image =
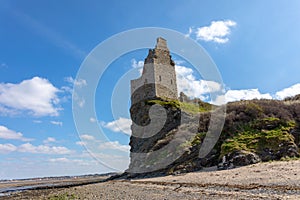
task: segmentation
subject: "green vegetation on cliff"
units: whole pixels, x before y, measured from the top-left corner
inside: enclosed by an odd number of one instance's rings
[[[246,124],[241,127],[240,130],[235,133],[233,137],[226,139],[221,146],[221,150],[220,155],[222,157],[232,152],[239,151],[246,151],[255,153],[259,155],[263,153],[263,151],[267,149],[271,150],[275,152],[279,151],[282,146],[286,145],[290,142],[293,142],[293,136],[289,132],[295,127],[295,123],[292,121],[288,123],[283,122],[277,118],[269,117],[271,118],[265,118],[261,120],[257,120],[252,123]],[[263,127],[268,128],[268,127],[272,130],[267,130]]]
[[[181,102],[177,100],[170,100],[157,99],[153,100],[147,100],[146,103],[150,105],[157,104],[161,105],[162,106],[170,106],[174,108],[178,108],[187,113],[192,114],[196,114],[200,112],[206,112],[211,110],[212,109],[212,105],[208,103],[200,101],[196,102],[197,103],[189,102]]]
[[[146,104],[151,105],[157,104],[163,106],[169,106],[173,108],[180,108],[180,106],[179,101],[175,100],[169,100],[171,101],[159,99],[155,99],[153,100],[148,100],[147,99]]]

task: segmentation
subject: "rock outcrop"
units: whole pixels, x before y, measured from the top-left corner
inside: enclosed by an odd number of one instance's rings
[[[199,151],[207,132],[211,114],[216,107],[209,106],[205,103],[200,101],[196,102],[191,101],[183,103],[175,100],[169,101],[157,98],[152,100],[142,101],[137,104],[132,106],[130,111],[132,119],[136,124],[132,126],[133,133],[154,134],[150,137],[143,137],[143,135],[132,135],[130,139],[131,153],[131,161],[130,166],[127,172],[132,175],[147,176],[173,174],[188,172],[198,170],[204,167],[214,166],[218,165],[219,169],[224,169],[252,164],[263,161],[277,160],[295,157],[299,157],[299,130],[300,104],[295,100],[287,100],[283,101],[273,100],[254,100],[234,102],[227,105],[227,114],[224,127],[221,135],[217,143],[209,154],[204,158],[199,159]],[[153,123],[161,127],[147,127],[154,119],[163,121],[163,123]],[[153,107],[157,106],[164,110],[150,113]],[[165,122],[162,120],[164,111],[167,117]],[[163,149],[171,143],[174,145],[170,148]],[[155,135],[151,130],[159,130]],[[193,112],[195,107],[198,109],[198,113]],[[142,127],[146,128],[142,131],[138,130]],[[143,156],[139,155],[143,152]]]

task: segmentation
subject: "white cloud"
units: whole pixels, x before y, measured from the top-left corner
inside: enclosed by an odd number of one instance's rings
[[[74,91],[73,96],[74,100],[80,108],[83,108],[85,104],[85,99],[83,97],[77,96],[79,95],[75,92]]]
[[[83,99],[78,99],[77,104],[78,102],[79,107],[83,108],[83,107],[85,104],[85,99],[81,98]]]
[[[94,136],[86,134],[84,134],[80,136],[81,139],[86,140],[94,140],[95,139]]]
[[[85,146],[86,144],[86,142],[81,141],[77,141],[76,144],[80,146]]]
[[[225,21],[219,20],[221,21],[212,21],[210,25],[211,26],[207,26],[196,28],[196,30],[193,29],[195,28],[190,27],[189,30],[188,34],[186,34],[186,37],[190,37],[194,32],[196,34],[196,38],[197,40],[212,41],[218,43],[225,43],[229,41],[229,39],[228,37],[230,34],[231,33],[230,28],[236,26],[236,22],[235,22],[231,20],[223,20]]]
[[[61,89],[61,91],[71,94],[72,94],[73,90],[74,89],[68,86],[62,86]],[[65,98],[65,101],[70,97],[68,96],[63,97]]]
[[[9,153],[17,150],[17,147],[11,144],[0,144],[0,153]]]
[[[89,121],[90,119],[90,122],[94,123],[98,120],[94,119],[96,118],[90,117]]]
[[[281,100],[287,97],[296,96],[294,95],[300,94],[300,83],[296,84],[290,87],[284,89],[280,91],[276,92],[275,97],[277,99]]]
[[[33,123],[36,123],[39,124],[43,122],[40,120],[33,120]]]
[[[86,80],[82,79],[79,79],[74,81],[74,85],[77,86],[82,87],[87,85],[87,84]]]
[[[130,146],[128,145],[122,145],[117,141],[109,141],[111,142],[106,142],[99,145],[99,149],[103,150],[106,149],[118,150],[122,151],[127,152],[130,150]]]
[[[3,126],[0,125],[0,137],[1,139],[14,140],[29,141],[33,140],[28,138],[23,137],[23,134],[19,132],[17,132],[13,130],[8,129],[7,127]]]
[[[190,27],[188,33],[184,35],[186,36],[184,37],[188,37],[186,38],[190,37],[193,32],[193,27]]]
[[[186,63],[184,60],[174,60],[175,64],[178,65],[182,65]]]
[[[133,68],[137,68],[139,71],[140,75],[142,75],[144,63],[144,61],[140,60],[141,61],[137,61],[134,59],[131,60],[131,65]]]
[[[71,161],[67,158],[63,157],[61,158],[54,158],[48,160],[51,162],[67,162]]]
[[[23,82],[17,84],[7,83],[0,83],[0,109],[2,112],[2,114],[9,114],[24,111],[28,112],[30,114],[37,116],[57,116],[60,109],[57,105],[60,102],[56,94],[60,91],[55,87],[46,79],[38,77],[33,78],[28,80],[21,81]]]
[[[92,162],[90,161],[79,159],[70,158],[62,157],[60,158],[51,158],[50,157],[49,162],[56,163],[72,164],[81,165],[87,166],[90,165],[95,165],[95,164],[92,159]]]
[[[225,95],[220,95],[215,98],[217,99],[212,99],[210,103],[216,105],[223,105],[227,103],[226,98],[225,100]]]
[[[11,144],[0,144],[0,153],[10,152],[16,152],[14,151],[26,153],[43,154],[68,154],[72,152],[68,148],[61,146],[53,146],[43,145],[35,146],[30,143],[26,143],[19,146],[15,146]]]
[[[183,66],[176,65],[175,67],[176,73],[177,75],[184,76],[191,76],[193,74],[193,70],[190,68]]]
[[[87,81],[84,79],[74,79],[71,77],[66,77],[65,80],[66,81],[70,83],[75,86],[76,86],[80,88],[84,86],[87,86]]]
[[[68,154],[72,152],[67,148],[62,146],[53,146],[43,145],[35,146],[30,143],[27,143],[23,144],[18,147],[18,151],[20,152],[31,153],[50,154]]]
[[[223,104],[220,102],[226,102],[224,103],[242,100],[262,99],[276,99],[281,100],[287,97],[296,96],[294,95],[300,94],[300,83],[293,85],[292,86],[279,91],[274,94],[266,93],[262,93],[257,89],[252,89],[232,90],[228,90],[225,94],[224,96],[218,96],[217,99],[213,100],[212,103],[218,105]]]
[[[61,157],[59,158],[53,158],[49,159],[49,162],[58,163],[67,163],[83,165],[89,165],[93,163],[94,165],[93,161],[92,163],[88,163],[84,160],[78,159],[70,159],[65,157]]]
[[[225,94],[225,96],[218,96],[216,100],[212,101],[212,103],[218,105],[222,103],[220,102],[226,102],[224,103],[230,102],[242,100],[262,99],[272,99],[272,98],[271,94],[267,93],[263,94],[257,89],[245,89],[241,90],[228,90]]]
[[[0,102],[0,117],[1,115],[5,116],[9,115],[10,116],[14,116],[20,114],[20,112],[14,109],[14,110],[10,108],[3,107]]]
[[[222,90],[222,86],[218,83],[213,81],[197,80],[195,76],[193,74],[193,70],[184,66],[180,66],[176,65],[175,68],[176,72],[177,80],[178,93],[183,92],[188,96],[192,98],[196,97],[201,99],[206,101],[208,93],[212,93],[217,92]]]
[[[50,121],[51,124],[59,126],[62,126],[64,124],[60,121]]]
[[[120,118],[114,121],[108,122],[101,122],[101,124],[102,126],[115,132],[122,132],[128,135],[131,135],[131,126],[132,122],[131,119],[125,118],[120,117]]]
[[[131,62],[131,66],[134,68],[142,68],[144,65],[144,61],[140,60],[142,61],[137,61],[134,59],[132,59]]]
[[[47,139],[42,142],[47,144],[48,143],[56,142],[56,139],[52,137],[48,137]]]

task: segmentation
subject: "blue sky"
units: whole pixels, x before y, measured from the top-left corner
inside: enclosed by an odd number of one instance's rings
[[[104,74],[98,85],[95,96],[96,118],[87,116],[89,123],[101,127],[107,137],[105,141],[98,138],[87,130],[78,135],[72,113],[72,89],[74,85],[78,87],[89,87],[89,81],[80,79],[76,81],[76,76],[84,60],[97,45],[116,34],[133,28],[156,27],[168,28],[182,33],[199,43],[207,52],[216,64],[221,74],[226,89],[225,94],[226,101],[256,98],[267,98],[280,99],[300,93],[300,51],[300,2],[296,0],[286,1],[215,1],[73,1],[14,1],[2,0],[0,11],[0,41],[1,45],[0,54],[0,179],[60,175],[69,175],[106,172],[126,169],[128,162],[129,125],[128,112],[114,115],[111,110],[111,96],[119,80],[130,70],[134,70],[134,76],[138,77],[140,68],[147,53],[147,49],[131,52],[115,60]],[[200,79],[200,77],[190,65],[177,55],[173,55],[177,65],[179,88],[191,95],[210,102],[204,84],[210,85],[217,90],[218,86]],[[95,150],[90,156],[85,146],[88,142]],[[77,99],[75,103],[84,106],[84,102]],[[128,105],[129,100],[124,98],[124,106]]]

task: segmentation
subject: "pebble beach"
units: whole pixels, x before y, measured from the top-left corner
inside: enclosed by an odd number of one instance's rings
[[[107,181],[85,185],[51,189],[46,189],[32,190],[12,193],[8,196],[0,197],[3,199],[83,199],[91,200],[98,199],[108,199],[143,200],[148,199],[152,200],[165,199],[259,199],[300,199],[300,160],[293,160],[291,161],[280,161],[265,163],[260,163],[243,167],[227,170],[218,171],[213,168],[207,168],[200,171],[184,174],[142,179],[134,179],[128,180],[124,179]]]

